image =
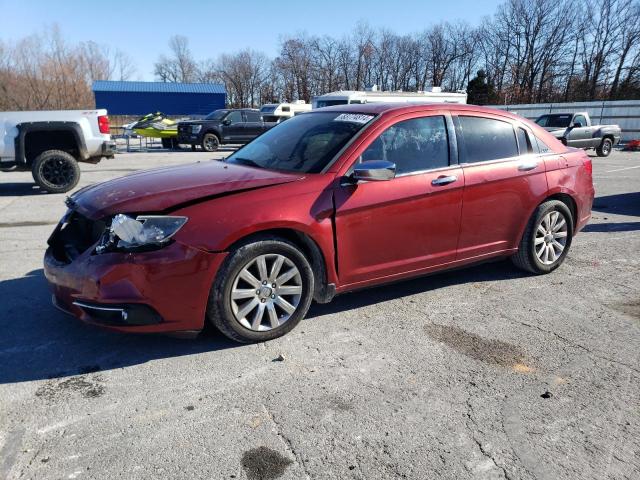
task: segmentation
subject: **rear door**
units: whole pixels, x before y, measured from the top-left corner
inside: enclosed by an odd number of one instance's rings
[[[426,117],[424,113],[404,115],[394,119],[393,123],[378,127],[356,153],[359,162],[371,160],[386,160],[396,163],[397,175],[393,180],[364,182],[353,185],[344,182],[335,188],[336,229],[339,278],[342,284],[361,284],[384,278],[407,275],[455,260],[464,180],[461,168],[456,164],[455,145],[449,142],[450,136],[455,134],[451,120],[445,113],[433,111]]]
[[[226,143],[243,143],[244,139],[246,136],[244,129],[244,120],[242,111],[238,110],[234,110],[229,112],[223,121],[222,127],[223,135],[223,141]]]
[[[460,235],[457,258],[461,260],[479,258],[517,247],[521,230],[537,201],[547,190],[547,182],[545,174],[545,165],[534,151],[532,133],[518,123],[501,116],[481,113],[461,112],[454,118],[459,149],[460,160],[465,179]]]
[[[248,142],[252,140],[259,135],[264,131],[263,123],[261,114],[256,111],[245,111],[246,121],[244,127],[244,141]]]

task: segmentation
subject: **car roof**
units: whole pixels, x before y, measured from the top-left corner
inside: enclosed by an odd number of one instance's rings
[[[466,104],[442,103],[434,103],[426,104],[422,103],[404,102],[402,103],[374,103],[360,104],[338,105],[315,109],[312,111],[318,111],[372,114],[378,115],[391,113],[396,114],[407,112],[442,110],[464,111],[491,114],[498,115],[515,120],[523,120],[521,116],[516,115],[504,110],[488,107]]]

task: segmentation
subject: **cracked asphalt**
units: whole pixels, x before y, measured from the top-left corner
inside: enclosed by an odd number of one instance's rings
[[[52,308],[41,268],[46,239],[64,210],[63,195],[43,194],[31,185],[29,173],[0,173],[0,479],[156,479],[160,478],[245,479],[639,479],[640,472],[640,153],[615,152],[607,159],[593,158],[597,194],[592,221],[575,240],[565,265],[549,276],[528,276],[502,261],[340,296],[328,305],[313,305],[308,318],[286,337],[264,344],[238,346],[213,333],[191,340],[159,336],[120,335],[85,326]],[[144,168],[218,158],[228,153],[156,152],[122,154],[96,165],[83,166],[81,186]]]

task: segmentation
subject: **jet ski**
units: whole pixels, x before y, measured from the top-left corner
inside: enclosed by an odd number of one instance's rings
[[[132,124],[126,125],[127,128],[132,130],[140,136],[156,138],[177,138],[177,122],[168,118],[161,112],[156,112],[154,113],[150,113],[142,117]]]

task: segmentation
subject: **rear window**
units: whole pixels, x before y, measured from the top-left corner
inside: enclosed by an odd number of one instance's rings
[[[247,122],[261,122],[262,120],[260,113],[252,111],[246,111],[245,113]]]
[[[461,145],[461,159],[463,163],[472,163],[514,157],[519,155],[518,146],[513,126],[508,122],[482,117],[459,116],[459,128],[462,140]]]
[[[544,115],[538,118],[535,122],[542,127],[553,128],[564,128],[568,127],[571,120],[572,116],[571,114],[553,114],[551,115]]]

